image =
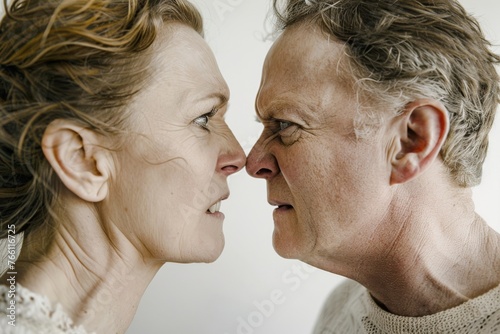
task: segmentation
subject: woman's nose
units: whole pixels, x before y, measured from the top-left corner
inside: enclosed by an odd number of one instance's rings
[[[219,156],[218,168],[224,175],[228,176],[237,172],[241,170],[245,165],[246,161],[246,157],[244,152],[241,146],[236,139],[232,133],[228,139],[228,143],[227,150]]]

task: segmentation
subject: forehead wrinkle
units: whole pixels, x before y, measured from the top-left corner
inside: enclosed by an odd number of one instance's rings
[[[261,88],[256,99],[256,108],[257,116],[262,119],[268,118],[281,109],[301,110],[305,122],[309,125],[309,120],[319,122],[318,111],[328,108],[331,103],[335,101],[335,96],[343,93],[344,85],[348,85],[342,75],[341,66],[345,45],[329,38],[323,32],[312,29],[308,26],[307,31],[291,28],[286,29],[271,48],[265,60]],[[311,85],[325,86],[335,91],[328,92],[327,97],[309,90]],[[300,37],[305,34],[311,36],[305,40],[305,45],[296,46],[298,33]],[[286,92],[279,91],[286,87]]]

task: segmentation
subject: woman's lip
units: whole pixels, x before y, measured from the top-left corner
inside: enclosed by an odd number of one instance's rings
[[[207,210],[209,213],[213,213],[218,212],[220,211],[221,203],[222,202],[220,199],[219,201],[215,203]]]
[[[206,213],[212,213],[212,214],[220,211],[222,201],[226,200],[229,196],[229,192],[227,192],[227,193],[220,197],[219,198],[219,199],[212,203],[206,211]]]
[[[207,210],[206,214],[213,218],[224,220],[225,216],[223,212],[218,211],[213,213],[211,213],[208,211]]]

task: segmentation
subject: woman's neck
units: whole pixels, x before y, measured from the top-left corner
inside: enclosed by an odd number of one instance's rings
[[[88,332],[109,333],[124,333],[132,320],[145,290],[163,263],[159,261],[147,261],[119,231],[104,232],[99,223],[89,221],[72,224],[68,228],[61,224],[57,227],[51,242],[43,256],[29,257],[33,252],[28,251],[26,256],[21,255],[16,264],[18,271],[18,282],[25,287],[34,292],[48,297],[53,305],[59,303],[76,325],[83,325]],[[27,241],[28,248],[30,244],[29,237]],[[35,235],[32,239],[41,237]]]

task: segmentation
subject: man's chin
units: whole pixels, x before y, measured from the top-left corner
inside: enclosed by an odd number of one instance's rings
[[[277,254],[282,257],[288,259],[300,259],[303,252],[300,246],[299,248],[297,243],[292,240],[288,240],[280,238],[275,231],[273,235],[273,247]]]

